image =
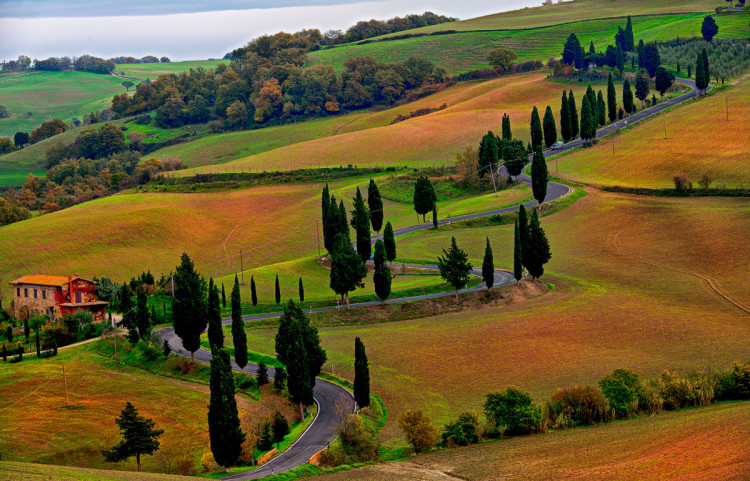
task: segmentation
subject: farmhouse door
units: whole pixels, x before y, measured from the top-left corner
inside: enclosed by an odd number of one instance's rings
[[[77,303],[81,303],[81,293],[79,292],[75,292],[75,302]]]

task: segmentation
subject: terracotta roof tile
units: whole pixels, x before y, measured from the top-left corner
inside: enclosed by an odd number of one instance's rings
[[[10,284],[28,284],[35,285],[58,286],[62,286],[66,284],[71,280],[81,278],[74,276],[70,277],[66,276],[42,275],[38,274],[30,274],[32,275],[27,275],[10,282]]]

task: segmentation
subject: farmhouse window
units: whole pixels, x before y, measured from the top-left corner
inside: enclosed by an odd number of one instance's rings
[[[35,299],[39,297],[38,296],[37,289],[34,289],[34,297]]]
[[[24,288],[24,297],[27,298],[28,298],[28,288]]]
[[[42,290],[42,299],[45,299],[45,301],[47,297],[46,294],[46,290]]]
[[[17,297],[21,297],[21,291],[20,287],[17,287]]]
[[[81,294],[80,292],[76,292],[75,295],[75,302],[77,303],[81,303]]]

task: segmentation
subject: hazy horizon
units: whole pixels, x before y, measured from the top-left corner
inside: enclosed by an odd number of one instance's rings
[[[87,6],[86,12],[108,12],[107,16],[32,16],[45,4],[52,15],[64,5],[67,12],[79,10],[74,7],[85,2],[78,0],[66,3],[54,0],[27,1],[0,1],[0,60],[10,60],[24,54],[34,59],[89,54],[104,58],[123,56],[142,57],[146,55],[166,56],[174,61],[218,58],[256,37],[281,31],[292,32],[307,28],[330,29],[345,29],[359,21],[374,18],[380,20],[428,11],[443,15],[465,19],[535,5],[541,2],[526,0],[510,0],[499,3],[482,0],[468,0],[459,3],[447,0],[417,0],[406,3],[393,0],[374,0],[362,2],[343,0],[314,0],[301,7],[302,0],[284,0],[284,7],[263,7],[275,2],[263,0],[228,0],[212,5],[213,11],[161,14],[129,15],[116,13],[133,9],[107,7],[115,2],[96,2]],[[150,2],[151,10],[158,11],[171,7],[173,11],[195,8],[198,2],[188,0],[178,7],[169,0],[165,2]],[[27,4],[29,17],[12,17],[8,15],[18,9]],[[223,10],[227,5],[257,5],[257,9]],[[136,0],[129,6],[147,9],[145,0]]]

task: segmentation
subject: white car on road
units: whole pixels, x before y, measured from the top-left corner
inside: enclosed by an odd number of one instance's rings
[[[564,144],[565,143],[561,141],[557,141],[550,147],[554,150],[559,150],[563,148]]]

